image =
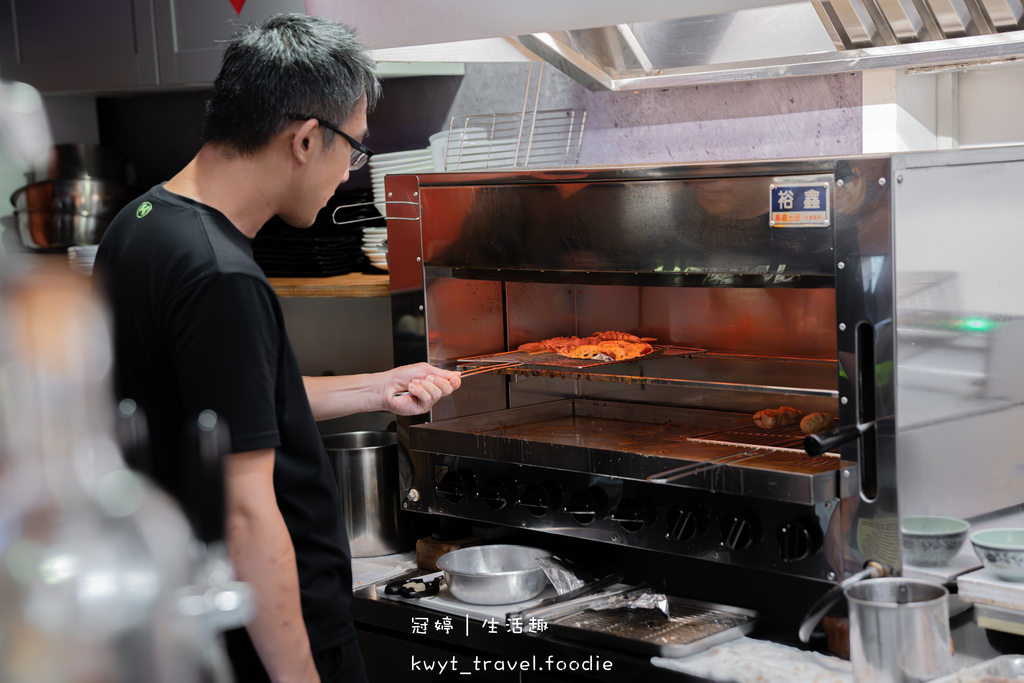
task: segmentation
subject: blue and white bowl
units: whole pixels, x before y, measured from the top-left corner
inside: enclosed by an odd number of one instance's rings
[[[937,567],[947,565],[952,558],[958,554],[968,534],[971,525],[963,520],[949,517],[929,516],[907,516],[900,519],[903,556],[904,563],[924,567]]]
[[[975,551],[985,567],[991,571],[999,578],[1006,581],[1024,581],[1024,528],[996,528],[977,531],[971,535],[971,541]]]

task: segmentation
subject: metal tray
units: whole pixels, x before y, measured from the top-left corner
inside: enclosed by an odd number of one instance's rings
[[[967,668],[953,674],[932,681],[932,683],[1000,683],[1004,680],[1009,681],[1024,680],[1024,656],[1018,655],[1003,655]]]
[[[733,640],[752,631],[757,617],[757,612],[736,607],[712,604],[668,595],[670,618],[666,620],[659,611],[626,609],[588,610],[563,616],[547,622],[548,632],[566,638],[654,656],[673,657],[689,656],[719,644]]]

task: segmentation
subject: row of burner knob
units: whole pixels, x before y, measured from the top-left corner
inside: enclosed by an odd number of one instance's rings
[[[499,476],[487,478],[478,484],[471,473],[458,471],[448,471],[435,486],[436,494],[454,505],[471,499],[480,499],[492,510],[501,510],[511,506],[520,506],[537,518],[555,512],[568,513],[579,525],[589,525],[606,517],[619,524],[624,531],[635,534],[649,527],[658,518],[654,506],[640,498],[622,497],[609,515],[609,496],[600,486],[590,486],[575,491],[563,499],[561,487],[554,481],[533,482],[521,489],[513,479]],[[802,560],[818,552],[822,546],[820,529],[808,520],[792,519],[779,525],[775,533],[780,559],[786,562]],[[671,506],[667,511],[664,535],[668,541],[691,542],[709,531],[708,516],[699,504]],[[754,514],[742,511],[723,515],[719,527],[721,548],[742,551],[762,541],[762,526]]]

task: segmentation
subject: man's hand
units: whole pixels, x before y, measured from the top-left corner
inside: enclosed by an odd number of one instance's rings
[[[461,386],[461,378],[458,372],[444,370],[425,363],[418,363],[412,365],[402,366],[380,374],[382,402],[386,409],[399,415],[413,415],[427,412],[441,398],[450,394]]]

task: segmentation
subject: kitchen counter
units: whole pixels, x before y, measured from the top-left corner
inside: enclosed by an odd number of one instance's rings
[[[413,601],[401,602],[379,598],[371,585],[357,591],[352,610],[371,680],[432,680],[425,672],[423,679],[409,678],[411,671],[432,671],[436,674],[458,673],[469,681],[503,683],[560,680],[595,680],[619,683],[632,680],[659,683],[703,682],[708,679],[689,676],[654,666],[648,657],[560,639],[544,634],[509,632],[502,624],[493,629],[478,620],[451,616],[452,630],[445,631],[435,627],[444,625],[444,613],[420,607]],[[425,632],[413,633],[413,624],[423,624],[426,619]],[[525,675],[521,678],[519,668],[526,661]],[[575,675],[567,671],[570,667],[590,670],[578,670]]]
[[[413,554],[383,558],[356,559],[352,562],[357,584],[353,611],[371,680],[400,680],[419,670],[426,681],[433,674],[465,676],[471,680],[500,683],[525,681],[584,680],[665,682],[711,682],[716,680],[671,669],[682,661],[685,668],[697,665],[697,670],[714,671],[719,677],[724,667],[760,669],[769,657],[777,676],[758,679],[763,681],[852,683],[848,661],[743,637],[703,653],[683,658],[660,658],[561,637],[543,630],[533,634],[519,624],[507,625],[504,618],[509,606],[463,605],[449,595],[444,587],[440,596],[417,601],[383,596],[382,587],[391,576],[424,574],[416,569]],[[801,678],[795,672],[815,669],[820,676]],[[713,662],[710,658],[711,650],[716,650]]]
[[[783,681],[787,683],[854,683],[848,662],[840,659],[744,636],[689,657],[659,658],[568,639],[549,633],[515,632],[499,619],[486,623],[486,611],[502,608],[473,608],[473,616],[423,607],[417,601],[384,598],[377,589],[384,579],[361,580],[352,609],[371,680],[454,680],[455,675],[480,683],[545,683],[549,681],[643,681],[647,683],[710,683],[725,680]],[[1016,636],[993,641],[989,633],[978,627],[969,611],[950,620],[957,652],[953,666],[958,670],[1003,653],[1024,653],[1024,639]],[[363,560],[352,562],[358,578]],[[754,636],[771,639],[772,634],[755,632]]]

